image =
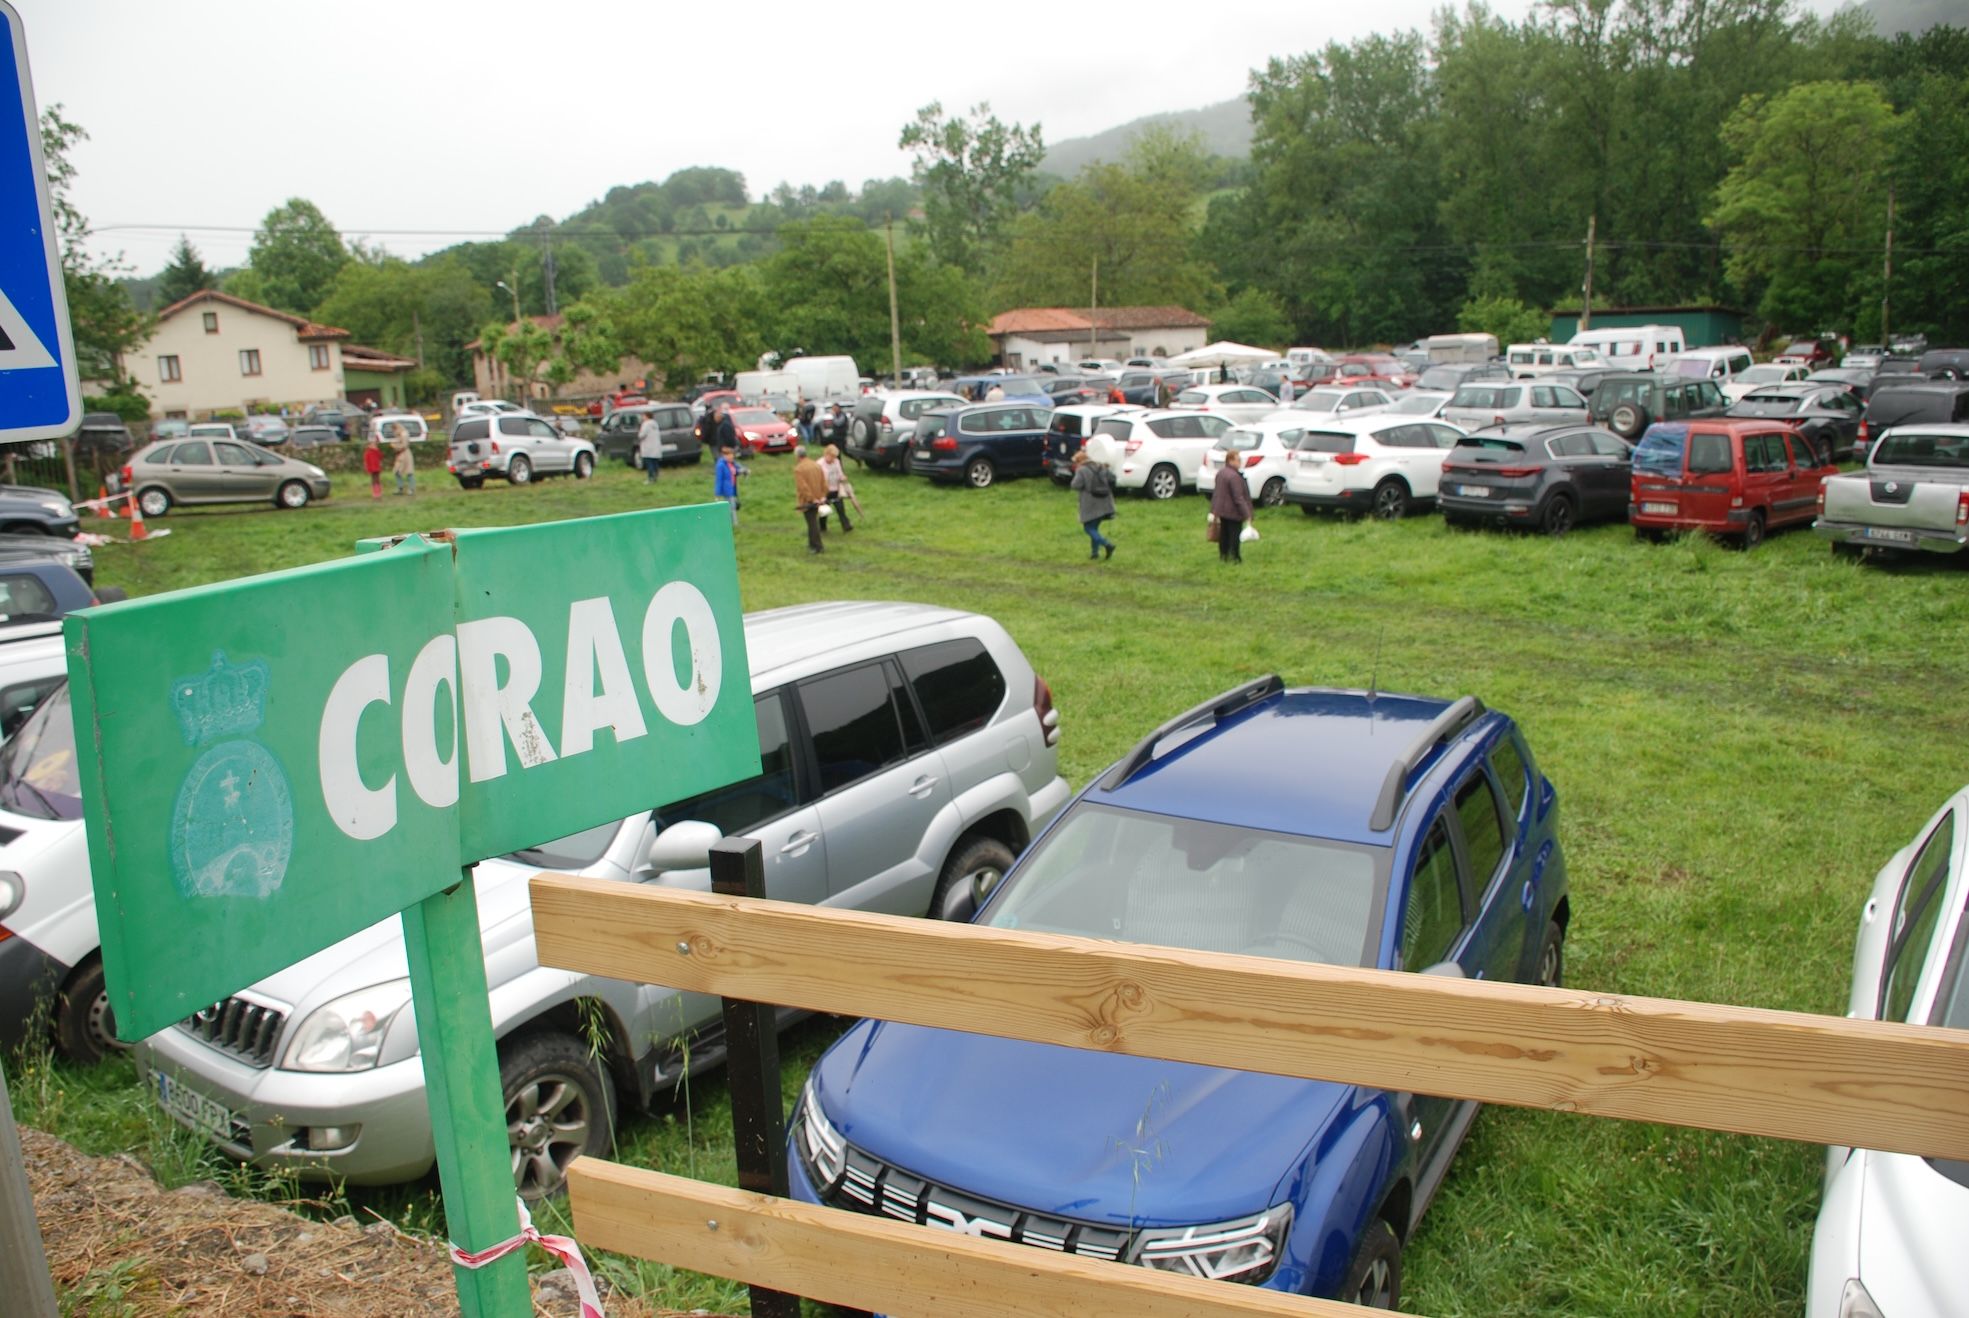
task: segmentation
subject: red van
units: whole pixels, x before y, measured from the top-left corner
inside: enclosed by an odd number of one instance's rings
[[[1654,424],[1644,433],[1633,455],[1629,519],[1640,537],[1655,539],[1673,531],[1701,531],[1738,538],[1746,550],[1760,544],[1768,530],[1791,524],[1809,524],[1815,516],[1820,483],[1838,468],[1820,460],[1814,445],[1796,432],[1767,420],[1718,418]]]

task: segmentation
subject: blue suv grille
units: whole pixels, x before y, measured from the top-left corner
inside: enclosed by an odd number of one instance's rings
[[[997,1239],[1109,1261],[1122,1259],[1131,1243],[1129,1231],[1053,1217],[982,1199],[926,1180],[874,1158],[852,1145],[847,1145],[845,1169],[836,1188],[823,1196],[831,1206],[947,1229],[982,1238]]]

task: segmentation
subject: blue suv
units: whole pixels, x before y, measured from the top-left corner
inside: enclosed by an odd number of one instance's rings
[[[961,481],[972,488],[988,488],[999,478],[1044,473],[1046,439],[1053,412],[1050,405],[1005,401],[926,412],[919,417],[907,468],[913,473],[941,482]]]
[[[791,1193],[803,1200],[1076,1254],[1392,1309],[1399,1303],[1401,1254],[1475,1116],[1476,1103],[862,1020],[816,1063],[787,1140]],[[1301,961],[1558,985],[1569,907],[1554,793],[1511,719],[1476,701],[1284,686],[1276,675],[1235,689],[1164,724],[1086,788],[1007,873],[973,918],[983,925]]]

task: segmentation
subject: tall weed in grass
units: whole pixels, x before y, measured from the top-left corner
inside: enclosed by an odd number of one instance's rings
[[[1958,699],[1969,645],[1969,573],[1953,562],[1846,563],[1808,533],[1788,532],[1745,554],[1697,537],[1647,546],[1621,526],[1587,527],[1563,538],[1449,530],[1429,515],[1390,525],[1263,510],[1241,568],[1218,565],[1198,498],[1121,503],[1113,561],[1089,562],[1070,496],[1037,479],[976,491],[863,472],[855,483],[868,514],[809,557],[785,458],[754,459],[735,542],[747,609],[835,598],[918,600],[986,612],[1006,624],[1052,689],[1062,716],[1061,770],[1079,786],[1165,717],[1235,683],[1275,670],[1290,682],[1479,697],[1519,719],[1542,769],[1557,785],[1573,903],[1566,978],[1573,987],[1835,1013],[1842,1009],[1856,919],[1875,870],[1968,775],[1969,713]],[[1789,1314],[1800,1309],[1820,1154],[1812,1147],[1576,1117],[1488,1108],[1406,1255],[1408,1305],[1436,1314]],[[709,500],[709,468],[667,471],[656,486],[609,466],[593,480],[461,492],[429,473],[417,499],[370,501],[355,479],[338,478],[334,500],[295,514],[256,509],[173,512],[170,538],[99,551],[99,578],[139,594],[347,555],[357,537],[445,526],[503,525]],[[729,1102],[716,1072],[624,1123],[620,1158],[732,1183]],[[54,1063],[59,1101],[33,1100],[59,1131],[83,1130],[95,1146],[156,1147],[159,1136],[124,1062],[87,1079]],[[603,1265],[622,1285],[675,1308],[741,1309],[743,1288],[613,1257]],[[439,1219],[430,1182],[396,1191],[348,1191],[350,1205],[427,1225]],[[840,1023],[816,1018],[785,1044],[787,1101]]]

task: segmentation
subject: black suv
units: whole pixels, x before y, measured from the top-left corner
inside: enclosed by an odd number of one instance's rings
[[[1603,377],[1591,396],[1589,406],[1590,419],[1607,427],[1626,440],[1635,440],[1654,422],[1723,416],[1730,403],[1717,384],[1708,379],[1690,380],[1649,372],[1620,372]]]
[[[1009,401],[927,412],[918,421],[908,465],[910,472],[939,481],[962,481],[973,488],[987,488],[1000,477],[1044,472],[1045,443],[1052,410],[1044,406]]]
[[[661,432],[662,464],[697,463],[702,460],[702,447],[694,432],[694,424],[689,407],[681,403],[633,404],[615,409],[601,422],[596,435],[596,444],[602,458],[620,460],[632,468],[640,466],[638,451],[640,429],[646,418],[654,414]]]
[[[1891,427],[1908,424],[1934,424],[1969,423],[1969,382],[1926,380],[1919,377],[1894,377],[1891,381],[1879,383],[1868,398],[1859,431],[1855,456],[1864,459],[1872,441]]]
[[[1481,522],[1532,528],[1557,536],[1588,520],[1625,520],[1629,501],[1632,449],[1624,439],[1596,427],[1509,424],[1478,429],[1459,442],[1444,460],[1437,504],[1450,526]]]

